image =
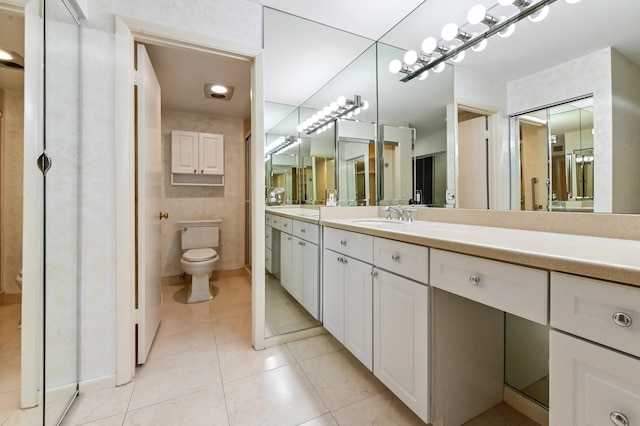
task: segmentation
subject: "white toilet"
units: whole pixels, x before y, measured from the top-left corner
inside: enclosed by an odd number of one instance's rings
[[[219,226],[222,220],[195,220],[191,221],[178,221],[181,228],[181,247],[183,251],[183,255],[181,259],[181,264],[184,271],[188,274],[192,275],[192,282],[188,296],[188,303],[193,303],[212,299],[209,284],[209,279],[214,268],[215,262],[219,259],[219,255],[214,248],[217,248],[219,243]]]

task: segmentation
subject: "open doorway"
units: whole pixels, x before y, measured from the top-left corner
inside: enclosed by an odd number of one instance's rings
[[[163,233],[160,250],[162,250],[161,275],[174,279],[182,274],[180,260],[182,256],[178,220],[197,219],[201,216],[222,220],[218,253],[220,258],[215,267],[219,272],[244,274],[244,216],[245,203],[244,192],[247,171],[245,167],[245,137],[249,131],[253,134],[262,132],[262,109],[256,123],[256,109],[251,109],[252,102],[263,102],[261,87],[256,93],[255,85],[261,74],[255,75],[254,59],[261,54],[259,49],[243,49],[235,44],[225,49],[226,43],[220,40],[191,40],[181,37],[179,42],[172,38],[173,30],[158,25],[136,21],[131,23],[124,18],[117,20],[116,32],[120,35],[116,57],[122,71],[116,74],[119,125],[117,131],[122,137],[117,148],[120,160],[117,165],[119,179],[117,190],[120,198],[127,201],[119,205],[117,223],[119,239],[117,246],[119,264],[118,277],[119,298],[118,303],[118,339],[119,345],[117,383],[127,383],[134,374],[134,345],[133,326],[130,316],[136,304],[131,289],[131,279],[135,274],[135,242],[125,236],[136,233],[131,213],[131,203],[135,195],[131,191],[134,173],[130,160],[133,156],[130,143],[133,132],[132,96],[130,86],[133,59],[132,50],[134,43],[145,43],[162,89],[162,171],[159,178],[162,182],[162,211],[168,214],[168,219],[162,222]],[[216,132],[225,135],[225,161],[224,186],[208,187],[197,185],[172,186],[170,178],[171,168],[170,130],[189,124],[194,132],[208,132],[208,119],[221,128]],[[168,91],[181,83],[190,81],[196,71],[207,72],[209,78],[199,80],[188,89],[188,93],[197,93],[197,102],[207,105],[204,111],[191,110],[183,104],[167,108],[164,102],[176,102],[185,97],[180,93],[172,95]],[[235,85],[233,97],[245,102],[247,116],[233,115],[232,102],[216,99],[206,92],[206,83],[219,83]],[[233,72],[223,65],[214,66],[190,63],[187,56],[203,61],[215,60],[243,62],[245,72]],[[165,82],[163,70],[168,63],[184,66],[182,70],[172,76],[169,83]],[[166,63],[157,54],[159,49],[167,49],[171,53],[165,56]],[[214,115],[213,104],[221,102],[221,113]],[[244,81],[236,83],[228,81],[239,77]],[[246,96],[242,96],[241,85],[246,88]],[[187,93],[187,89],[178,87],[178,92]],[[240,231],[234,232],[236,225]],[[252,158],[255,163],[256,152]]]
[[[25,32],[24,16],[0,9],[0,52],[8,52],[14,58],[10,60],[0,60],[0,233],[0,400],[7,402],[11,401],[12,410],[20,409],[21,378],[21,336],[23,217],[24,113],[24,78]]]

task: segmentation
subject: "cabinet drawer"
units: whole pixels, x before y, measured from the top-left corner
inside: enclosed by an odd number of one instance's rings
[[[273,232],[273,228],[270,226],[266,226],[265,229],[265,247],[271,250],[272,246]]]
[[[551,272],[551,300],[550,309],[552,326],[588,339],[640,357],[640,289],[588,278],[561,273]]]
[[[432,249],[430,253],[431,263],[430,269],[431,273],[430,280],[431,285],[455,294],[521,317],[543,324],[547,324],[548,316],[548,275],[546,271],[440,250]]]
[[[304,240],[317,244],[319,243],[319,236],[318,225],[296,220],[293,220],[293,235]]]
[[[371,236],[348,231],[325,227],[324,230],[324,246],[329,249],[349,256],[360,260],[367,263],[372,263],[373,257],[373,237]]]
[[[276,229],[291,234],[292,232],[292,219],[276,215],[271,215],[271,226]]]
[[[273,221],[274,215],[267,213],[265,216],[265,225],[268,226],[273,226]]]
[[[550,413],[549,424],[554,425],[610,425],[621,424],[635,425],[640,423],[640,361],[629,356],[552,330],[550,334]],[[614,422],[612,417],[617,418],[618,422]]]
[[[374,258],[373,262],[375,266],[408,278],[427,284],[429,272],[429,251],[427,247],[376,237],[374,240]]]

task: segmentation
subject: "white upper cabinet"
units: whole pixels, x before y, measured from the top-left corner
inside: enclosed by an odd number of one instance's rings
[[[171,151],[172,159],[172,185],[199,185],[220,186],[224,184],[224,135],[178,130],[173,130]]]

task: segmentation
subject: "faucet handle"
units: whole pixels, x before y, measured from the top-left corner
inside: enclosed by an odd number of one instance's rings
[[[409,222],[411,222],[413,221],[412,214],[417,212],[419,210],[416,208],[407,208],[406,211],[407,215],[407,219],[405,219]]]
[[[387,214],[386,220],[387,218],[387,220],[391,220],[391,210],[389,206],[385,207],[383,209]]]

